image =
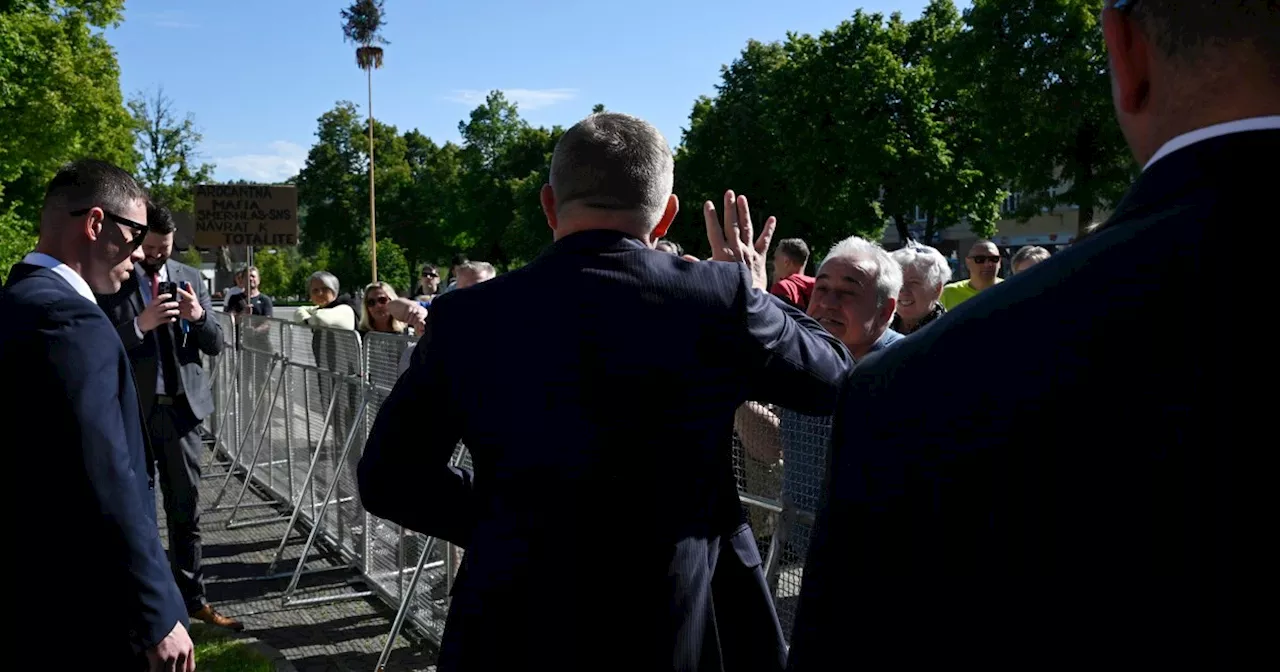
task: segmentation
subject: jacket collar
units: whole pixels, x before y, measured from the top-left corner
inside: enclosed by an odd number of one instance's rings
[[[1242,172],[1252,172],[1273,159],[1280,150],[1280,130],[1251,130],[1212,137],[1186,146],[1161,158],[1143,171],[1130,189],[1117,205],[1111,217],[1097,231],[1109,229],[1114,223],[1139,219],[1146,212],[1156,210],[1178,196],[1207,183],[1220,183]]]
[[[627,233],[610,229],[596,229],[581,231],[562,238],[554,243],[544,252],[542,256],[548,256],[562,254],[570,254],[616,252],[644,249],[648,247],[643,241]]]

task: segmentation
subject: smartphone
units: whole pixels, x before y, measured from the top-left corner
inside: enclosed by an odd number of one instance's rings
[[[174,282],[160,282],[158,285],[158,294],[170,294],[170,301],[178,301],[179,298],[178,293],[178,285]]]

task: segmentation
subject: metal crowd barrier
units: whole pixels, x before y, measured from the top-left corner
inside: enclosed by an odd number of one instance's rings
[[[437,645],[443,631],[450,589],[462,550],[369,515],[359,503],[355,469],[374,418],[397,379],[400,357],[415,339],[400,335],[372,333],[363,338],[354,331],[312,327],[272,318],[217,313],[229,346],[209,364],[216,407],[208,422],[216,440],[203,476],[219,485],[211,510],[231,510],[227,528],[287,522],[267,575],[291,578],[282,600],[285,607],[375,595],[398,609],[377,669],[384,667],[396,637],[407,622]],[[749,402],[737,412],[732,446],[740,498],[766,561],[764,569],[786,634],[790,634],[822,472],[830,421]],[[354,569],[367,589],[301,596],[298,587],[303,574]],[[453,458],[456,465],[471,466],[466,447],[460,444]],[[246,518],[248,509],[271,508],[269,515]],[[245,501],[251,488],[266,501]]]

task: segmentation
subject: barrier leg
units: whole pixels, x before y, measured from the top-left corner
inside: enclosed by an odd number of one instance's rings
[[[334,470],[334,476],[321,503],[310,532],[289,584],[282,598],[282,606],[286,607],[307,604],[314,604],[369,596],[375,594],[370,590],[360,591],[353,593],[296,600],[292,597],[303,573],[307,557],[323,524],[324,516],[338,486],[342,471],[359,427],[359,422],[366,413],[367,399],[362,399],[357,410],[356,417],[348,433],[338,461]]]
[[[296,502],[281,540],[267,569],[267,574],[273,574],[277,565],[280,560],[287,545],[288,540],[296,524],[302,509],[307,500],[306,493],[308,488],[314,489],[313,477],[317,466],[323,452],[321,448],[330,428],[332,415],[335,411],[337,397],[336,390],[332,395],[320,435],[319,442],[312,456]]]
[[[217,510],[218,506],[226,491],[232,477],[237,469],[237,465],[250,436],[247,430],[245,436],[237,442],[237,449],[220,488],[213,502],[207,511]],[[248,421],[248,429],[251,429],[261,407],[262,401],[271,385],[263,385],[258,394]],[[268,370],[267,379],[269,380],[278,360],[273,359]]]
[[[275,390],[272,395],[264,423],[264,427],[251,458],[241,487],[236,500],[232,507],[232,512],[226,524],[226,529],[234,529],[235,517],[239,510],[251,482],[253,474],[257,466],[257,461],[266,440],[270,433],[270,424],[275,412],[276,401],[279,397],[285,379],[283,367],[281,375],[275,386]],[[270,478],[268,472],[268,488]],[[215,502],[214,510],[218,509]]]

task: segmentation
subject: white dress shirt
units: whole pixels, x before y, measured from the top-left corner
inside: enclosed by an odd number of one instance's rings
[[[153,298],[151,294],[151,276],[145,273],[139,279],[139,290],[144,306],[150,305]],[[166,394],[163,375],[163,367],[158,365],[157,370],[156,394]],[[168,282],[167,263],[160,267],[157,273],[160,282]],[[136,316],[133,324],[135,332],[139,339],[143,340],[145,336],[139,326],[138,320]],[[155,347],[159,347],[158,339]],[[162,356],[157,351],[157,357]]]
[[[39,252],[31,252],[22,259],[22,263],[48,268],[65,280],[77,293],[96,305],[97,301],[91,289],[87,283],[77,272],[53,257]]]
[[[1226,122],[1205,127],[1174,137],[1163,145],[1151,158],[1144,167],[1143,171],[1147,170],[1157,161],[1174,152],[1199,142],[1221,136],[1235,133],[1260,130],[1280,130],[1280,114],[1242,119]]]

